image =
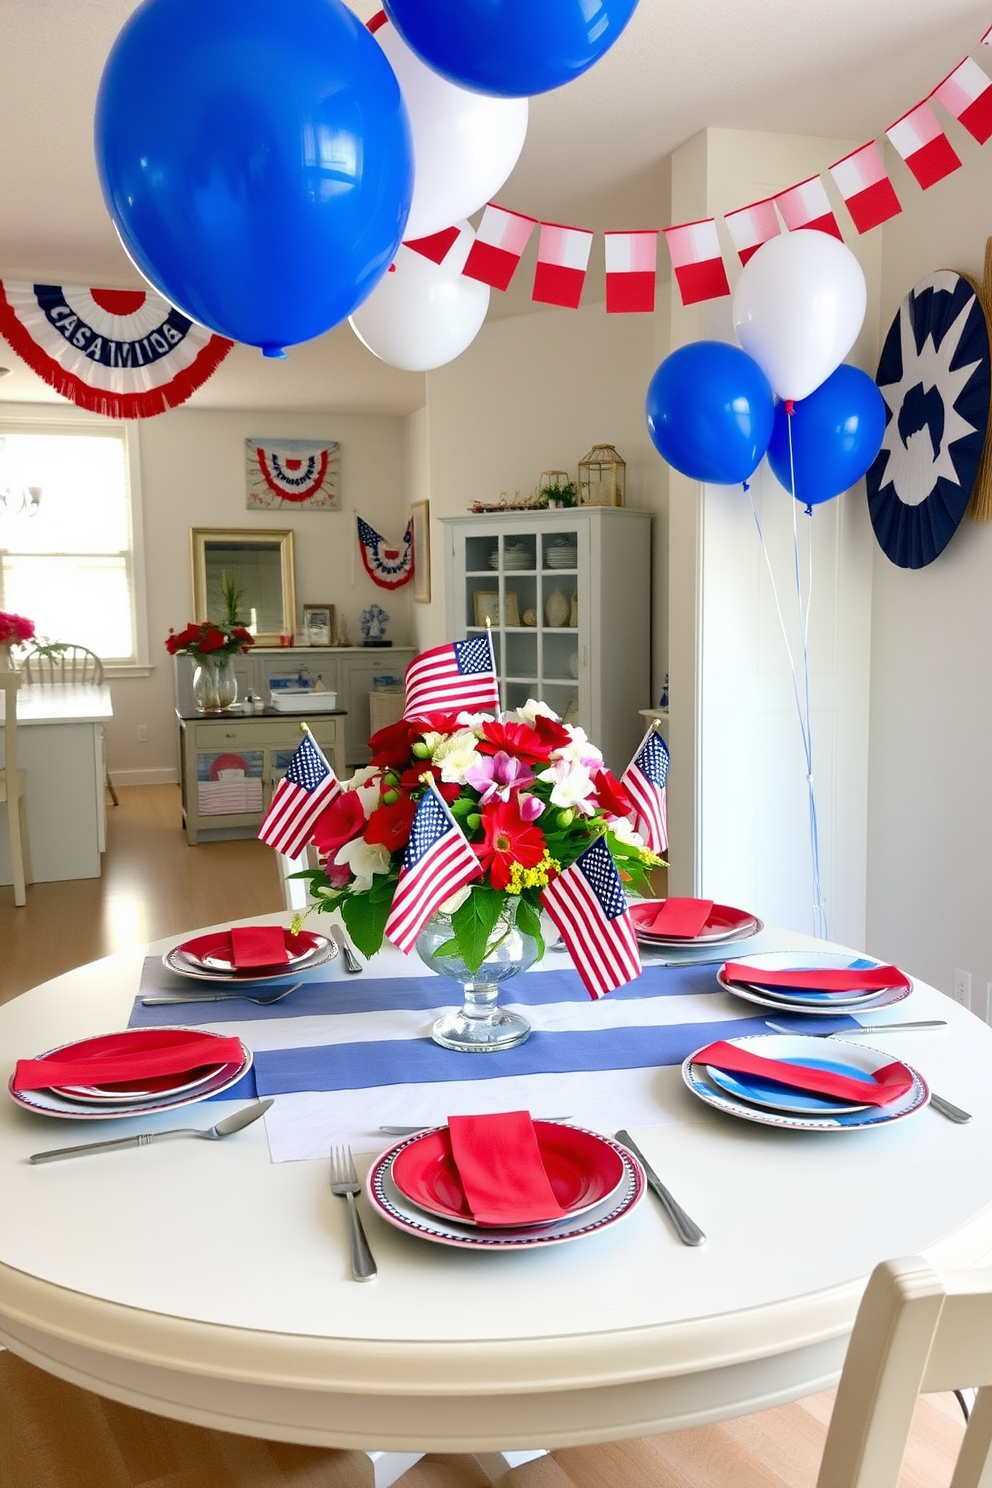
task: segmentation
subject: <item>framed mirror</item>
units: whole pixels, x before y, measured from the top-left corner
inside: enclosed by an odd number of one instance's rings
[[[240,619],[252,633],[258,646],[279,647],[281,634],[293,637],[296,627],[296,609],[293,530],[236,529],[191,529],[192,572],[194,621],[199,622],[208,619],[221,620],[224,615],[222,588],[225,580],[233,581],[241,592]]]

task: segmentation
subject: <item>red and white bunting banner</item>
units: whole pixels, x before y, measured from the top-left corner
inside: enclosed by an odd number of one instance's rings
[[[981,145],[992,136],[992,81],[978,63],[969,57],[963,60],[934,91],[932,95]]]
[[[502,291],[507,290],[536,223],[536,219],[489,204],[485,210],[464,267],[463,274]]]
[[[212,374],[234,344],[189,320],[154,291],[88,288],[0,281],[0,331],[12,348],[46,383],[79,406],[113,419],[151,417],[184,403]]]
[[[655,306],[658,230],[640,230],[631,232],[609,231],[605,233],[605,280],[607,313],[653,312]]]
[[[818,230],[832,235],[843,241],[843,236],[832,209],[822,179],[817,174],[780,193],[774,199],[790,232],[804,228]]]
[[[885,131],[887,136],[923,189],[928,189],[961,166],[961,162],[928,103],[924,100]]]
[[[405,241],[403,246],[439,265],[443,263],[448,253],[459,237],[459,227],[451,226],[423,238]]]
[[[761,201],[725,215],[724,219],[729,230],[742,265],[766,242],[780,234],[781,230],[773,197]]]
[[[571,308],[578,308],[585,279],[593,235],[589,230],[553,224],[541,223],[536,267],[532,295],[533,301]]]
[[[831,174],[844,200],[856,228],[861,235],[902,212],[902,208],[894,187],[886,171],[882,156],[874,140],[830,166]]]
[[[981,39],[981,44],[987,46],[992,46],[992,27],[991,26]]]
[[[684,307],[730,294],[730,287],[722,256],[715,218],[711,218],[663,229]]]

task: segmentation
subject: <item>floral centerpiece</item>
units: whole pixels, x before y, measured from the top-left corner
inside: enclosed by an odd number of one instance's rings
[[[248,651],[255,639],[243,625],[226,623],[222,625],[207,620],[199,623],[191,623],[178,633],[170,629],[164,645],[170,654],[188,654],[195,658],[197,664],[193,679],[193,692],[198,710],[202,712],[218,712],[230,707],[236,700],[238,687],[231,663],[232,656]]]
[[[0,669],[7,669],[10,665],[10,651],[12,646],[21,644],[35,637],[35,623],[31,620],[13,613],[0,611]]]

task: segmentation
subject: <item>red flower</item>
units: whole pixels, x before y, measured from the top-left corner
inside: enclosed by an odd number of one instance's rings
[[[533,764],[549,761],[553,745],[544,741],[536,731],[523,723],[509,721],[504,723],[486,722],[483,726],[484,739],[479,744],[480,753],[494,754],[502,750],[509,754]]]
[[[450,804],[459,798],[461,786],[456,783],[442,782],[440,769],[426,761],[417,761],[399,776],[399,787],[407,792],[417,790],[423,783],[422,777],[426,774],[432,775],[435,783],[443,799]]]
[[[534,868],[544,858],[545,846],[543,835],[538,828],[523,819],[516,801],[504,802],[498,801],[482,810],[484,842],[473,846],[484,869],[488,871],[489,881],[492,887],[498,890],[505,890],[511,881],[511,866],[517,862],[524,868]]]
[[[598,805],[607,816],[625,818],[632,814],[634,806],[625,788],[608,769],[604,768],[596,772],[593,778]]]
[[[364,835],[366,842],[383,844],[391,853],[406,846],[416,811],[416,805],[409,795],[401,794],[393,804],[377,806],[369,818]]]
[[[312,833],[312,840],[321,856],[333,858],[339,848],[361,834],[365,826],[365,814],[358,791],[349,791],[339,795],[328,805],[315,822]]]
[[[538,713],[534,719],[533,727],[543,743],[548,745],[550,751],[563,748],[571,743],[571,735],[567,727],[556,720],[546,715]]]
[[[407,766],[410,762],[413,744],[424,732],[422,723],[402,719],[397,722],[377,731],[369,741],[372,752],[371,763],[379,768],[388,769]]]
[[[418,733],[422,735],[431,732],[446,734],[454,733],[463,729],[464,725],[458,723],[457,714],[436,712],[423,715],[412,721],[417,725]]]
[[[35,637],[35,625],[33,621],[25,617],[9,612],[0,612],[0,644],[4,645],[26,641]]]
[[[216,626],[208,625],[204,630],[199,641],[199,649],[204,653],[209,653],[221,649],[225,646],[226,639],[222,631]]]

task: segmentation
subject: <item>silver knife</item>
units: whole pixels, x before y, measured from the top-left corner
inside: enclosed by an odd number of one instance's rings
[[[622,1129],[616,1132],[616,1139],[628,1148],[639,1160],[644,1170],[649,1185],[660,1201],[673,1226],[678,1237],[686,1246],[699,1246],[705,1242],[706,1237],[704,1233],[687,1214],[677,1202],[652,1168],[626,1130]]]
[[[347,973],[361,973],[364,968],[355,953],[344,931],[335,926],[331,928],[331,934],[343,955]]]

